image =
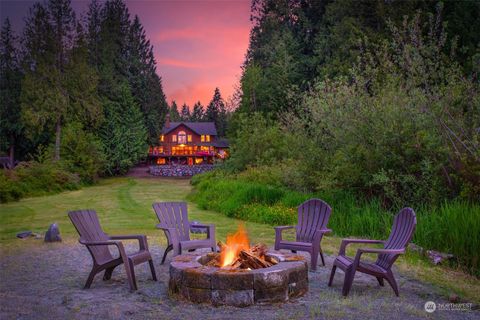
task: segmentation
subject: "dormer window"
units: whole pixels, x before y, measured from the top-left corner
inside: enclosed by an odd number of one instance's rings
[[[177,142],[177,135],[172,135],[172,136],[171,139],[172,137],[172,142]]]
[[[181,131],[179,132],[178,133],[178,143],[181,144],[186,144],[187,140],[187,136],[185,132],[186,131]]]
[[[201,135],[201,142],[210,142],[210,135]]]

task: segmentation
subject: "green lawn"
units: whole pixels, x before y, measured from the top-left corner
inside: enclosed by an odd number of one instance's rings
[[[102,180],[99,184],[76,191],[65,192],[60,194],[41,197],[27,198],[20,201],[0,205],[0,249],[10,248],[14,250],[17,245],[25,246],[27,242],[16,239],[15,234],[20,231],[29,230],[43,234],[51,223],[58,222],[63,239],[69,242],[77,240],[78,236],[67,216],[67,211],[85,208],[91,208],[97,211],[104,230],[111,234],[146,234],[153,245],[165,245],[166,241],[162,231],[155,229],[157,219],[151,206],[155,201],[186,201],[186,197],[192,190],[189,180],[169,179],[110,178]],[[434,267],[413,253],[399,259],[396,265],[399,270],[413,277],[433,284],[447,295],[455,293],[470,301],[479,302],[480,280],[459,271],[443,267]],[[239,221],[212,211],[200,210],[195,204],[188,202],[190,220],[216,224],[217,240],[225,241],[226,234],[236,231]],[[245,222],[252,243],[262,242],[272,246],[274,240],[274,232],[272,226],[257,223]],[[322,242],[322,247],[327,254],[337,254],[341,239],[336,237],[326,237]],[[42,241],[29,241],[29,245],[41,245]],[[349,254],[355,254],[352,247]]]
[[[160,201],[185,201],[185,197],[190,193],[192,188],[188,180],[172,179],[151,179],[111,178],[103,180],[95,186],[49,196],[27,198],[20,201],[0,205],[0,239],[4,243],[15,238],[15,234],[20,231],[27,230],[43,233],[51,223],[55,222],[59,224],[61,234],[65,238],[77,238],[76,232],[67,215],[68,210],[84,209],[88,208],[95,209],[106,232],[112,234],[124,234],[141,233],[164,241],[163,232],[154,228],[158,221],[152,209],[152,203]],[[224,241],[226,234],[235,230],[239,222],[214,212],[198,209],[194,203],[188,203],[189,219],[203,222],[216,224],[217,238]],[[246,225],[253,242],[273,243],[273,228],[269,226],[260,224],[247,222]]]

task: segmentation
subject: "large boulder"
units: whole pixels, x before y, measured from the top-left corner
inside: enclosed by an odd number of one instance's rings
[[[45,235],[44,241],[47,242],[53,242],[62,241],[60,234],[59,228],[57,224],[58,223],[54,223],[52,224],[51,224]]]

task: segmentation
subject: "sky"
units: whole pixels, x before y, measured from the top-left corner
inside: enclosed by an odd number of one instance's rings
[[[250,0],[226,0],[220,1],[206,0],[174,1],[152,0],[126,0],[131,16],[138,15],[154,48],[154,52],[157,63],[157,73],[162,77],[163,87],[169,103],[174,99],[180,107],[185,102],[191,107],[198,100],[205,106],[209,103],[213,95],[215,87],[219,87],[224,100],[232,95],[241,75],[241,68],[248,45],[250,28]],[[10,19],[15,31],[20,35],[24,24],[24,18],[35,1],[25,0],[0,0],[0,16],[2,23],[6,16]],[[85,14],[90,0],[72,0],[72,6],[78,14]]]

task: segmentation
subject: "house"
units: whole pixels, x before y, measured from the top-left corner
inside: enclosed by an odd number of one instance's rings
[[[216,127],[214,122],[170,122],[170,116],[167,114],[165,123],[159,138],[159,146],[150,146],[149,153],[149,162],[160,165],[171,164],[195,165],[204,164],[213,164],[214,159],[225,159],[228,155],[228,141],[224,139],[218,139]]]

